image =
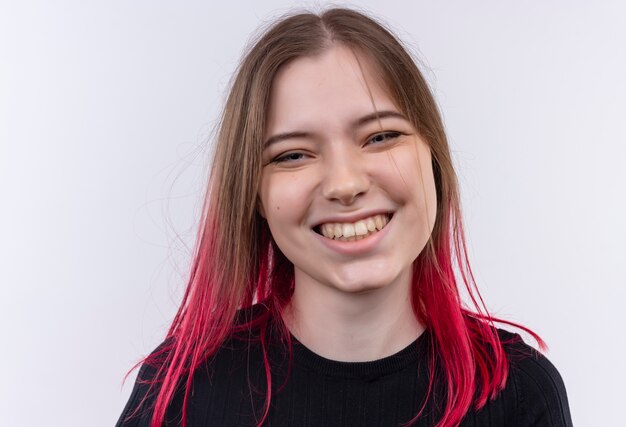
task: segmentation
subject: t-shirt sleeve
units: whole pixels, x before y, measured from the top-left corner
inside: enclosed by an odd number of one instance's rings
[[[511,362],[511,374],[518,396],[518,427],[525,427],[534,426],[541,427],[572,427],[572,423],[566,390],[562,377],[554,365],[544,356],[535,349],[520,341],[516,346]]]

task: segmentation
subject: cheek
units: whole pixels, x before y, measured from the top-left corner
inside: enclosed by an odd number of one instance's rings
[[[394,198],[399,199],[396,201],[405,203],[417,200],[417,193],[421,193],[422,184],[421,173],[422,166],[420,162],[418,150],[412,145],[406,145],[384,154],[384,158],[379,159],[375,167],[376,173],[381,184],[390,194]],[[380,166],[385,164],[385,168]]]
[[[430,151],[424,142],[419,142],[414,145],[408,145],[399,150],[393,151],[389,161],[390,167],[385,168],[384,180],[388,183],[387,187],[391,192],[390,196],[400,203],[407,203],[414,206],[420,223],[427,224],[429,233],[433,229],[437,206],[435,182],[431,164]]]
[[[273,173],[262,177],[259,196],[260,202],[266,218],[269,224],[273,226],[301,221],[305,212],[305,209],[308,204],[306,187],[305,183],[298,173]]]
[[[261,182],[259,193],[259,199],[263,215],[270,225],[274,222],[275,218],[280,215],[281,207],[283,203],[280,197],[280,193],[276,193],[276,185],[274,177],[270,175],[269,176],[263,175]]]
[[[420,203],[424,209],[428,225],[428,233],[432,232],[437,212],[437,202],[436,187],[432,165],[432,159],[429,148],[425,144],[418,149],[419,160],[417,164],[420,168],[416,171],[419,175],[420,189],[419,187]]]

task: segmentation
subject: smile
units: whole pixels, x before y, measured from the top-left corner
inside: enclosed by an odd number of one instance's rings
[[[327,238],[339,241],[357,241],[376,233],[383,229],[391,219],[390,215],[384,214],[379,214],[351,223],[325,223],[316,228],[317,232]]]

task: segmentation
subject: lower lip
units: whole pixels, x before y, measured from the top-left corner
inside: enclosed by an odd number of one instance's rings
[[[353,241],[344,241],[334,240],[323,236],[313,231],[312,231],[322,244],[334,251],[346,255],[357,255],[366,253],[372,251],[385,236],[393,222],[393,215],[392,217],[383,229],[362,239]]]

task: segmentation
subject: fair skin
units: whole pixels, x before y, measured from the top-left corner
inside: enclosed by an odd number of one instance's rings
[[[393,354],[407,346],[423,332],[424,327],[415,317],[410,301],[411,265],[426,244],[432,231],[436,213],[436,195],[429,148],[379,83],[367,58],[339,45],[334,45],[317,56],[298,58],[282,68],[273,82],[267,123],[262,176],[259,194],[259,211],[267,221],[273,237],[280,249],[294,265],[295,289],[291,302],[283,317],[292,334],[309,349],[326,358],[343,361],[370,361]]]

